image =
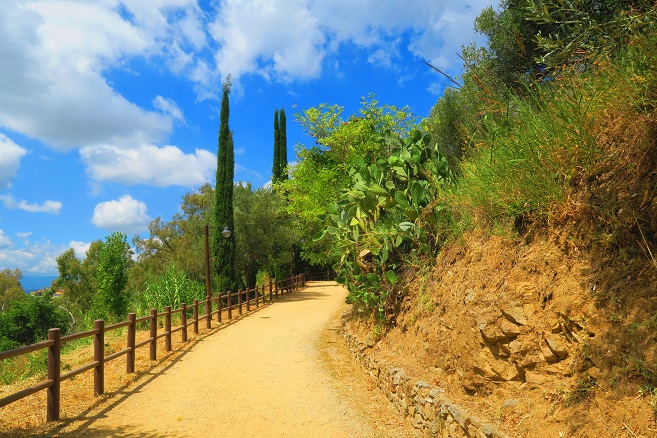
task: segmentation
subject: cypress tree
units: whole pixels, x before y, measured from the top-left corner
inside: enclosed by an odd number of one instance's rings
[[[278,152],[279,150],[278,166],[279,164],[278,181],[288,179],[287,164],[287,151],[286,128],[286,118],[284,109],[282,108],[279,114],[280,119],[279,122],[279,145]]]
[[[235,290],[237,286],[235,271],[235,237],[233,232],[228,239],[221,234],[225,226],[234,232],[233,203],[234,153],[233,138],[229,128],[229,100],[228,96],[231,90],[230,74],[223,83],[223,92],[220,115],[220,123],[218,144],[216,181],[215,192],[215,201],[214,222],[212,244],[212,251],[219,290],[221,294],[228,290]]]
[[[279,178],[279,169],[280,165],[279,160],[280,137],[279,122],[279,113],[277,108],[274,117],[274,151],[273,156],[272,179],[272,183],[278,182]]]

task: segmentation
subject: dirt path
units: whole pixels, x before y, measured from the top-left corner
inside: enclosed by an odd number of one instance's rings
[[[339,334],[339,317],[344,307],[345,290],[330,282],[313,282],[304,290],[285,297],[202,340],[165,372],[96,417],[71,423],[60,435],[139,437],[223,436],[228,437],[345,437],[414,436],[382,395],[365,381],[363,373],[349,357]]]

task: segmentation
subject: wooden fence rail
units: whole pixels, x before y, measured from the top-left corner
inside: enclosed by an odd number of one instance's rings
[[[204,301],[205,315],[199,315],[199,306],[203,303],[196,300],[189,306],[183,303],[179,309],[172,310],[170,306],[166,306],[164,312],[159,312],[152,308],[149,315],[138,318],[135,313],[130,313],[126,321],[105,326],[104,320],[95,320],[94,329],[61,337],[61,328],[51,328],[48,333],[48,340],[19,348],[0,352],[0,360],[21,356],[43,349],[48,349],[47,379],[32,386],[0,399],[0,408],[40,391],[47,390],[47,421],[58,421],[60,416],[60,383],[93,369],[94,393],[97,397],[104,393],[105,379],[104,364],[121,356],[126,355],[126,373],[133,373],[135,369],[135,350],[149,344],[151,361],[157,360],[157,340],[163,337],[166,351],[172,351],[172,334],[180,330],[182,343],[188,341],[188,326],[192,326],[194,335],[198,334],[199,320],[205,319],[207,330],[212,328],[212,316],[217,315],[217,322],[221,323],[223,306],[225,302],[228,319],[232,319],[233,298],[237,298],[238,315],[243,315],[243,303],[246,307],[246,312],[250,312],[252,302],[257,307],[265,304],[266,284],[260,288],[249,289],[235,293],[228,292],[214,297],[207,295]],[[62,374],[60,365],[62,345],[68,342],[93,336],[94,354],[93,361],[79,368]],[[268,288],[270,303],[274,291],[276,299],[281,294],[289,293],[300,290],[306,285],[305,274],[300,274],[274,284],[270,281]],[[119,329],[127,327],[126,348],[106,356],[104,352],[104,338],[106,332]],[[150,325],[149,338],[136,344],[137,324],[148,321]],[[172,328],[172,315],[180,313],[180,326]],[[158,334],[158,320],[164,317],[164,331]],[[192,307],[192,321],[187,320],[187,311]],[[212,311],[213,303],[216,310]]]

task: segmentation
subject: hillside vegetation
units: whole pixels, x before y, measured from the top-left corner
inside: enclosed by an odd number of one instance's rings
[[[374,99],[364,100],[362,113],[342,121],[340,107],[323,106],[306,111],[298,119],[317,140],[315,148],[300,151],[300,161],[287,187],[292,213],[315,212],[304,225],[317,231],[313,245],[323,246],[327,258],[333,257],[339,280],[346,285],[357,316],[351,324],[375,351],[434,385],[445,386],[460,403],[488,416],[512,436],[654,436],[657,432],[657,351],[655,347],[657,320],[656,202],[657,118],[657,62],[654,5],[647,2],[557,1],[503,2],[500,10],[486,9],[474,25],[491,39],[489,48],[468,47],[463,54],[466,69],[418,127],[410,123],[406,109],[379,107]]]

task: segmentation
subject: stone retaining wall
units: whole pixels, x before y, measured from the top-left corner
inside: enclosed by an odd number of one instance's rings
[[[367,346],[346,330],[346,326],[343,318],[343,336],[355,359],[365,368],[365,372],[372,378],[394,406],[415,428],[424,430],[429,436],[460,438],[508,438],[508,436],[498,431],[494,427],[478,418],[471,415],[449,400],[444,394],[444,390],[434,387],[423,381],[414,381],[400,368],[394,367],[371,355],[365,351]]]

